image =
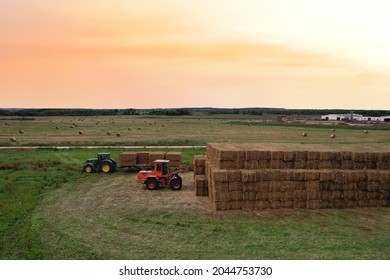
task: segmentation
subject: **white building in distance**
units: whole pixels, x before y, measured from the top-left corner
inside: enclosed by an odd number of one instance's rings
[[[390,122],[390,116],[373,117],[369,116],[364,116],[359,114],[355,114],[351,113],[353,114],[330,114],[321,116],[321,119],[324,120],[343,121],[353,120],[354,121],[359,121],[363,122],[367,121],[386,122]]]

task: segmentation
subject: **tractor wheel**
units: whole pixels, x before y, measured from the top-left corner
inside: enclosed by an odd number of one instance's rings
[[[114,167],[113,167],[112,163],[108,162],[102,162],[101,166],[100,167],[100,171],[104,173],[110,173],[114,171]]]
[[[181,190],[182,188],[182,181],[178,178],[173,178],[172,180],[171,178],[170,184],[169,182],[171,188],[174,190]]]
[[[150,190],[154,190],[158,188],[158,183],[156,179],[147,179],[145,182],[145,184],[146,188]]]
[[[94,168],[92,164],[86,164],[85,166],[84,164],[83,171],[83,172],[88,173],[92,173],[94,172]]]

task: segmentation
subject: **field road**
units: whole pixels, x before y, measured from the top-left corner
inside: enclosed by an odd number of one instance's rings
[[[25,150],[34,149],[56,149],[60,150],[73,149],[189,149],[206,148],[206,146],[1,146],[0,150],[17,149],[27,149]]]

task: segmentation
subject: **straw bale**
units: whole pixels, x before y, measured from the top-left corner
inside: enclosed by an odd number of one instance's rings
[[[273,209],[280,209],[282,204],[283,203],[279,200],[271,200],[270,203],[270,208]]]
[[[242,182],[248,183],[249,182],[255,182],[256,180],[256,171],[248,170],[243,170],[242,173],[242,179],[241,177]]]
[[[301,161],[295,161],[294,164],[294,168],[297,169],[306,169],[307,167],[307,161],[303,161],[303,160]]]
[[[271,151],[270,155],[270,159],[271,161],[274,160],[283,160],[284,156],[284,152],[282,151]]]
[[[205,167],[195,166],[194,167],[194,175],[204,175],[205,173]]]
[[[286,169],[293,169],[295,166],[295,162],[293,161],[282,161],[282,163],[281,168]]]
[[[267,170],[256,170],[256,181],[268,181],[272,180],[271,176],[271,172],[270,172]]]
[[[216,201],[213,205],[214,210],[231,210],[230,204],[229,202],[221,201]]]
[[[310,151],[308,152],[307,153],[307,160],[310,161],[316,161],[320,160],[320,154],[322,153],[314,151]]]
[[[280,201],[282,200],[283,192],[279,191],[271,191],[269,192],[268,193],[268,200],[272,202],[273,201]]]
[[[242,209],[245,210],[256,210],[256,206],[254,202],[255,201],[244,200],[242,203]]]
[[[269,170],[269,179],[272,183],[272,181],[276,182],[274,181],[279,181],[281,176],[281,171],[279,170]]]
[[[325,200],[321,200],[321,203],[320,208],[323,209],[331,208],[331,204],[330,201]]]
[[[390,205],[390,200],[388,199],[384,199],[380,200],[378,204],[382,207],[389,207]]]
[[[380,205],[380,201],[376,199],[369,199],[368,201],[368,205],[366,206],[371,207],[376,207],[380,206],[379,203]]]
[[[367,198],[367,191],[357,190],[355,193],[357,200],[366,200]]]
[[[282,190],[282,185],[281,181],[270,181],[269,184],[269,191],[272,192],[281,192]]]
[[[353,192],[356,188],[356,183],[344,183],[343,186],[344,186],[344,190],[353,190]]]
[[[293,202],[294,200],[294,191],[284,191],[286,192],[282,192],[282,199],[280,199],[284,202],[289,201]]]
[[[229,192],[227,191],[227,187],[218,188],[217,186],[214,186],[213,191],[213,197],[214,201],[218,202],[219,201],[229,201]]]
[[[294,193],[294,200],[305,200],[306,202],[307,196],[307,192],[304,190],[295,190]]]
[[[320,209],[321,207],[321,201],[319,200],[311,200],[307,201],[307,208],[310,209]]]
[[[348,208],[353,208],[357,207],[357,202],[353,200],[346,200],[345,203],[345,207]]]
[[[284,170],[281,170],[279,178],[279,180],[284,181],[290,181],[294,180],[294,173],[295,171],[288,169]]]
[[[318,160],[308,160],[306,165],[307,169],[319,169],[319,165],[320,161]]]
[[[295,154],[295,161],[307,161],[308,156],[308,152],[306,151],[296,151]]]
[[[144,165],[148,165],[149,163],[149,152],[138,152],[137,155],[137,164]]]
[[[341,209],[346,208],[346,201],[342,199],[336,199],[332,201],[331,201],[333,208]]]
[[[283,160],[286,161],[295,161],[296,159],[296,153],[292,151],[285,151],[283,154]]]
[[[258,169],[259,167],[259,161],[255,160],[248,160],[250,161],[245,161],[244,164],[244,168],[247,169]]]
[[[195,155],[193,158],[193,165],[196,167],[205,167],[206,161],[206,155]],[[181,154],[179,159],[179,156],[176,154],[172,155],[172,153],[168,153],[170,152],[166,153],[166,157],[164,158],[171,160],[181,160]],[[178,158],[178,159],[173,158],[174,156]]]
[[[228,183],[229,187],[228,188],[230,192],[234,191],[238,191],[242,192],[243,191],[243,187],[242,182],[233,181]]]
[[[378,192],[380,190],[379,183],[378,181],[368,181],[367,186],[367,190],[370,192]]]
[[[294,201],[292,200],[288,200],[290,201],[282,201],[281,204],[281,208],[290,209],[294,208]]]
[[[165,154],[167,153],[163,152],[150,152],[149,155],[149,163],[151,164],[156,160],[160,160],[165,159]]]
[[[243,192],[241,191],[230,191],[229,194],[229,201],[242,201],[243,199]]]
[[[331,194],[331,192],[329,191],[322,191],[319,193],[320,197],[321,200],[330,201],[332,199]]]
[[[306,171],[302,170],[298,170],[293,173],[293,177],[294,181],[305,181],[306,175]]]
[[[330,191],[331,189],[331,184],[332,186],[331,182],[325,181],[321,182],[320,183],[320,191]]]
[[[367,192],[367,198],[368,200],[373,199],[380,199],[381,197],[380,198],[380,193],[376,192]]]
[[[356,188],[358,190],[367,192],[368,190],[368,183],[365,181],[359,181],[358,183],[357,181]]]
[[[256,191],[256,200],[261,201],[268,201],[269,199],[269,193],[267,189],[263,189],[263,191]]]
[[[241,176],[242,178],[241,171],[237,170],[230,170],[216,169],[212,171],[212,175],[214,179],[215,182],[241,182]]]
[[[334,173],[332,172],[322,172],[321,171],[319,180],[320,182],[329,181],[333,181],[334,179]]]
[[[270,168],[270,161],[268,160],[259,160],[258,163],[258,168],[261,169],[265,169]]]
[[[353,161],[353,169],[357,170],[361,169],[365,169],[366,167],[366,163],[364,162],[357,161]]]
[[[332,159],[332,152],[320,152],[319,155],[319,160],[322,161],[331,161]]]
[[[231,201],[230,204],[230,210],[241,210],[243,207],[243,202],[241,201]]]
[[[170,161],[168,164],[168,166],[173,167],[177,167],[181,165],[183,163],[180,161]]]
[[[365,200],[361,199],[363,200],[357,200],[357,207],[367,207],[368,206],[368,202],[369,201]]]
[[[296,189],[295,188],[296,185],[294,181],[284,181],[282,184],[282,191],[285,192],[292,192]]]
[[[246,150],[245,153],[245,159],[246,161],[257,160],[261,158],[260,153],[260,151],[258,150]]]
[[[243,192],[247,192],[254,191],[255,189],[255,183],[253,182],[243,182],[242,184],[242,188]]]
[[[270,207],[270,202],[268,201],[259,201],[255,206],[257,207],[255,208],[261,210],[265,209],[269,209]]]
[[[331,191],[331,197],[333,200],[336,199],[343,199],[343,191]]]
[[[294,200],[293,208],[296,209],[303,209],[307,208],[306,204],[306,200]]]
[[[343,198],[346,200],[354,200],[355,198],[355,191],[353,190],[348,190],[344,189],[343,192]]]
[[[256,191],[261,193],[262,192],[268,192],[269,188],[270,188],[269,185],[270,185],[269,181],[258,181],[260,182],[255,182],[255,189]]]
[[[320,182],[318,181],[306,181],[305,184],[307,191],[312,191],[319,192],[320,190]]]
[[[318,181],[320,177],[320,173],[317,171],[309,170],[305,170],[305,181]]]
[[[357,152],[352,152],[351,155],[351,159],[356,162],[364,162],[366,159],[366,155],[365,153]]]
[[[271,169],[278,169],[283,168],[283,161],[279,159],[272,159],[271,158],[270,163],[269,165]]]
[[[356,183],[358,181],[358,177],[356,172],[352,171],[346,171],[344,172],[343,173],[343,178],[345,183]]]
[[[330,160],[322,160],[320,161],[319,162],[319,167],[317,168],[322,169],[331,169],[333,168],[332,163]]]
[[[304,181],[298,181],[294,182],[294,190],[304,190],[304,191],[306,190],[306,186]]]
[[[244,192],[243,195],[243,200],[246,201],[255,201],[256,199],[256,192],[252,191],[246,191],[248,192]]]

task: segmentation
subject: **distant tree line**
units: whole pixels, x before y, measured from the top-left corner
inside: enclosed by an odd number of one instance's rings
[[[146,113],[148,115],[155,115],[172,116],[182,116],[191,115],[191,113],[189,110],[185,109],[154,109]]]
[[[4,110],[0,110],[0,115],[3,116],[22,116],[20,117],[27,116],[91,116],[112,115],[137,115],[139,114],[136,109],[32,109],[10,110],[6,110],[2,109]]]

